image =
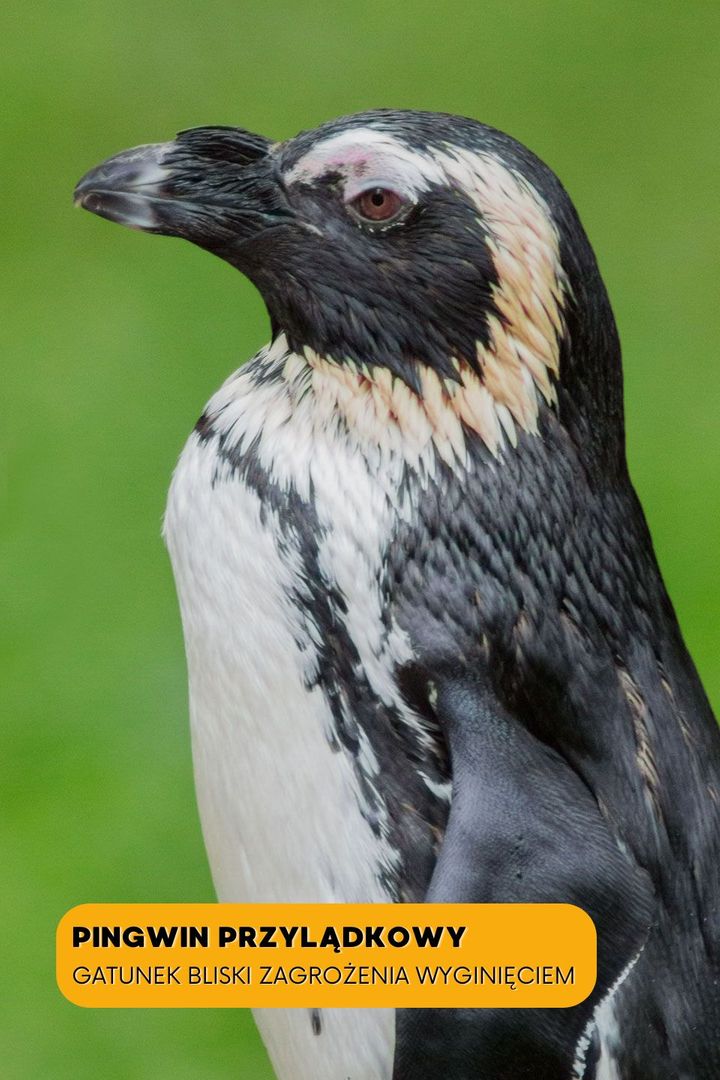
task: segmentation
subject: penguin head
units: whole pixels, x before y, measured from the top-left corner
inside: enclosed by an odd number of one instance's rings
[[[563,409],[582,441],[605,448],[621,439],[622,418],[618,344],[613,318],[594,256],[570,199],[551,170],[516,140],[474,120],[442,114],[378,110],[335,120],[282,143],[234,127],[202,127],[179,133],[174,141],[137,147],[114,156],[86,175],[76,188],[76,202],[96,214],[140,230],[185,238],[223,258],[253,281],[265,299],[275,337],[284,333],[292,349],[372,377],[374,371],[388,372],[420,396],[431,392],[450,401],[460,388],[473,386],[475,413],[500,408],[520,431],[536,432],[543,411]]]

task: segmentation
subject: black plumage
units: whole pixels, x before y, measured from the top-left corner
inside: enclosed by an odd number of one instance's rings
[[[713,1080],[720,1068],[720,736],[664,588],[646,524],[625,463],[620,348],[613,315],[593,254],[571,202],[553,172],[514,140],[474,121],[434,114],[379,111],[338,120],[279,145],[237,129],[203,128],[181,134],[175,143],[120,155],[81,181],[77,198],[94,212],[155,232],[183,236],[234,264],[256,283],[267,303],[280,356],[249,371],[251,391],[280,385],[289,357],[306,365],[302,394],[317,393],[316,374],[339,372],[346,391],[365,402],[390,391],[387,420],[406,434],[421,418],[437,448],[430,472],[405,459],[398,488],[409,511],[396,516],[376,579],[385,638],[398,627],[412,650],[391,672],[403,704],[382,701],[349,623],[349,601],[319,556],[327,530],[311,497],[271,474],[262,442],[240,443],[218,409],[203,414],[195,437],[216,456],[213,485],[239,482],[256,496],[281,553],[297,546],[303,564],[287,600],[317,627],[318,663],[304,687],[322,692],[333,720],[330,742],[353,761],[364,819],[398,856],[381,870],[383,889],[396,900],[576,902],[592,915],[599,933],[599,979],[591,999],[571,1010],[403,1011],[396,1018],[395,1080],[531,1077],[535,1080]],[[386,225],[358,220],[345,193],[365,170],[379,188],[406,178],[404,216]],[[400,161],[386,185],[369,158],[318,153],[354,131],[393,141]],[[524,319],[546,328],[543,341],[502,354],[503,334],[522,339]],[[356,439],[349,411],[337,418],[337,439]],[[379,775],[368,773],[360,741],[366,740],[381,766]],[[537,307],[517,298],[514,265]],[[138,179],[147,160],[162,171],[152,182]],[[451,803],[434,792],[451,779]],[[405,706],[418,721],[412,731],[405,721]],[[367,452],[368,471],[384,460]]]

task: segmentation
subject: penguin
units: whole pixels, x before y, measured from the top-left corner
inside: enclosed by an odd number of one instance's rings
[[[428,112],[377,110],[342,118],[278,143],[236,127],[202,127],[112,156],[78,183],[76,202],[99,216],[145,232],[184,238],[233,265],[259,289],[269,312],[272,339],[213,395],[190,436],[172,478],[164,529],[177,586],[187,653],[193,759],[204,838],[218,899],[235,902],[559,902],[577,904],[591,915],[598,933],[598,981],[590,998],[570,1009],[260,1010],[255,1017],[279,1080],[717,1080],[720,1070],[720,735],[667,595],[625,459],[620,343],[608,297],[578,213],[554,173],[515,139],[472,119]]]

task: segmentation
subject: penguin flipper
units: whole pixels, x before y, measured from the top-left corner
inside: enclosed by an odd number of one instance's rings
[[[559,753],[541,742],[498,701],[487,679],[463,674],[434,679],[437,696],[434,706],[448,744],[453,774],[452,803],[446,832],[426,899],[430,902],[558,902],[578,904],[592,916],[598,932],[598,981],[592,995],[578,1006],[563,1010],[474,1009],[398,1010],[396,1017],[396,1047],[393,1080],[427,1080],[441,1076],[446,1080],[522,1080],[562,1080],[573,1076],[576,1048],[596,1006],[644,944],[652,917],[653,897],[647,876],[617,844],[590,788]]]

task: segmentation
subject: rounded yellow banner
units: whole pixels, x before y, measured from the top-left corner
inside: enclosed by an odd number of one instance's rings
[[[85,1007],[460,1007],[553,1008],[577,1005],[591,993],[596,979],[596,930],[589,916],[578,907],[564,904],[252,904],[84,904],[69,910],[60,921],[57,932],[57,982],[65,998]]]

